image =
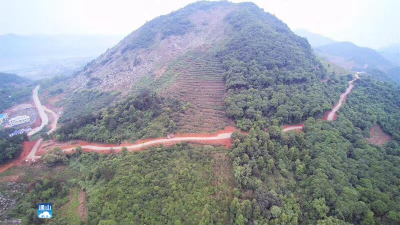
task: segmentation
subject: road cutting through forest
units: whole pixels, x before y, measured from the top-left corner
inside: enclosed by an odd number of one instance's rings
[[[96,144],[81,145],[82,149],[86,150],[102,152],[106,151],[110,151],[111,148],[118,151],[125,147],[131,151],[135,151],[140,150],[145,147],[153,146],[163,144],[175,144],[181,142],[198,142],[205,143],[215,141],[227,140],[231,139],[231,135],[235,130],[230,129],[229,133],[221,131],[214,135],[207,137],[203,136],[207,134],[191,134],[192,136],[179,137],[169,138],[160,138],[152,140],[148,140],[140,141],[135,144],[127,145],[103,146]],[[344,93],[342,93],[338,102],[328,114],[326,118],[327,121],[331,121],[335,120],[335,116],[337,112],[345,101],[348,95],[354,87],[354,82],[359,78],[358,71],[355,75],[355,79],[349,82],[349,86]],[[303,128],[304,124],[297,124],[299,125],[285,126],[283,130],[285,132],[295,130],[299,130]],[[73,152],[77,146],[65,148],[64,147],[63,151],[68,152]]]
[[[358,71],[355,75],[355,79],[349,81],[349,86],[344,93],[342,93],[338,102],[334,107],[329,113],[326,120],[329,121],[333,121],[337,112],[345,101],[346,101],[348,95],[354,87],[354,81],[357,81],[355,80],[360,79]]]
[[[356,72],[355,77],[353,80],[349,81],[349,85],[345,92],[340,95],[340,98],[338,102],[336,103],[331,111],[329,111],[327,115],[323,120],[330,121],[336,120],[337,116],[337,112],[345,101],[346,101],[347,97],[354,87],[355,86],[354,83],[356,80],[360,79],[359,74],[359,72]],[[286,132],[294,130],[300,130],[303,128],[304,124],[298,124],[296,125],[290,125],[284,126],[283,131]]]
[[[82,149],[91,151],[102,152],[109,152],[112,147],[113,150],[120,151],[124,147],[131,151],[137,151],[143,148],[163,144],[174,144],[182,142],[190,142],[211,143],[215,143],[215,141],[219,141],[230,140],[232,133],[236,131],[235,127],[230,129],[221,131],[215,134],[188,134],[171,138],[159,138],[155,139],[143,140],[137,142],[133,144],[118,145],[112,146],[108,145],[94,144],[81,145]],[[354,87],[354,83],[359,77],[358,73],[355,74],[355,79],[349,82],[349,86],[344,93],[342,93],[338,102],[333,108],[327,115],[326,120],[331,121],[335,120],[335,116],[337,112],[345,101],[348,95]],[[285,126],[283,131],[286,132],[294,130],[299,130],[303,128],[304,124],[297,124],[299,125]],[[28,159],[32,159],[37,158],[36,153],[41,143],[36,143],[36,144],[29,155]],[[73,152],[78,145],[76,146],[63,148],[63,151],[68,152]]]
[[[175,144],[183,142],[193,142],[205,144],[218,144],[226,145],[227,141],[231,143],[231,135],[237,130],[233,127],[228,127],[214,134],[192,134],[176,135],[176,137],[170,138],[159,138],[155,139],[141,140],[133,144],[115,145],[90,144],[71,146],[69,146],[62,148],[64,152],[71,153],[75,151],[76,147],[81,146],[84,151],[103,152],[109,153],[111,149],[118,151],[125,147],[130,151],[138,151],[143,148],[162,144],[167,145]],[[45,111],[53,115],[54,120],[51,125],[51,129],[46,134],[50,134],[56,130],[57,125],[58,115],[53,111],[42,105],[38,97],[38,91],[40,86],[37,86],[33,92],[33,98],[42,120],[42,124],[28,134],[30,136],[40,131],[49,121],[49,119]],[[354,87],[354,81],[360,79],[358,71],[355,75],[355,79],[349,82],[349,86],[344,93],[342,93],[338,102],[323,120],[331,121],[335,120],[337,112],[346,100],[348,95]],[[41,157],[36,154],[43,140],[39,139],[34,145],[28,155],[23,160],[34,160]],[[296,125],[283,126],[283,132],[286,132],[294,130],[301,130],[305,124],[298,124]],[[8,168],[11,166],[6,164],[2,166]],[[15,161],[21,161],[21,157]],[[0,172],[2,172],[1,167]]]

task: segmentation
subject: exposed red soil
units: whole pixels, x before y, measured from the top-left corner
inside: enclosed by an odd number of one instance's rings
[[[27,108],[31,108],[35,106],[34,105],[33,101],[31,101],[29,102],[20,104],[5,110],[4,113],[12,114],[12,113],[21,109]]]
[[[217,134],[228,133],[232,133],[238,130],[236,128],[232,126],[227,126],[229,127],[226,127],[222,130],[220,130],[214,133],[206,133],[202,134],[192,133],[180,134],[178,133],[174,136],[177,137],[213,137],[219,135]],[[143,141],[145,142],[149,141],[147,140]],[[160,139],[164,139],[162,138],[157,138]],[[140,141],[139,143],[141,143]]]
[[[165,139],[165,137],[156,138],[150,139],[140,140],[134,143],[130,143],[126,142],[121,144],[122,145],[109,144],[93,143],[85,141],[73,141],[62,143],[54,141],[50,141],[42,142],[37,152],[36,151],[36,156],[40,156],[53,149],[56,147],[60,147],[62,149],[66,149],[73,148],[77,146],[91,145],[101,147],[110,147],[110,149],[114,147],[127,146],[134,144],[138,144],[147,142],[157,140]],[[172,136],[176,137],[214,137],[220,134],[225,133],[232,133],[236,131],[235,127],[230,126],[226,128],[215,133],[201,134],[194,134],[196,133],[188,134],[176,134]],[[232,139],[221,139],[221,140],[187,141],[187,142],[195,144],[201,144],[220,145],[224,146],[228,148],[232,145]],[[100,151],[96,150],[83,148],[82,150],[85,152],[99,152],[107,154],[111,154],[110,150],[103,151],[105,150]],[[164,146],[169,146],[177,144],[183,141],[174,141],[162,144]],[[113,150],[112,152],[116,153],[120,152],[120,150]],[[141,151],[142,148],[133,150],[131,151]],[[161,144],[159,144],[155,144],[151,146],[157,146]],[[152,147],[150,146],[145,146],[144,148]]]
[[[0,173],[4,172],[8,169],[14,166],[18,166],[22,164],[27,156],[28,156],[33,147],[37,141],[27,141],[23,143],[23,150],[21,154],[18,158],[14,159],[8,163],[1,166],[0,167]]]
[[[155,71],[155,79],[157,79],[163,76],[163,75],[167,69],[167,66],[163,66],[163,67]]]
[[[103,150],[83,149],[83,151],[92,152],[100,152],[110,154],[112,147],[129,146],[133,143],[124,143],[120,145],[104,144],[91,143],[82,141],[77,141],[66,143],[60,143],[52,141],[48,141],[46,142],[42,142],[37,152],[36,151],[36,156],[39,156],[54,148],[55,147],[59,147],[63,149],[67,149],[77,147],[75,146],[89,145],[101,147],[110,147],[110,150]],[[178,134],[172,136],[174,137],[214,137],[220,134],[232,133],[236,131],[236,128],[232,126],[229,126],[213,134],[198,134],[194,133]],[[0,172],[3,172],[12,166],[17,164],[18,160],[22,162],[22,161],[29,153],[33,146],[34,146],[35,142],[24,143],[24,151],[22,155],[15,161],[0,167]],[[197,144],[204,144],[223,145],[229,148],[232,143],[232,138],[225,138],[218,140],[204,140],[188,141]],[[291,128],[296,128],[297,132],[301,132],[302,128],[305,124],[300,124],[296,125],[286,125],[282,128],[286,129]],[[151,139],[143,140],[139,140],[133,144],[139,144],[151,141],[165,139],[165,136],[160,138]],[[164,146],[172,145],[183,142],[180,140],[163,143]],[[344,97],[344,101],[346,101],[347,95],[351,92],[351,88],[350,91]],[[138,148],[132,151],[141,151],[142,148]],[[160,145],[160,143],[156,143],[150,146],[154,146]],[[334,115],[333,121],[337,119],[337,115]],[[386,139],[381,137],[380,140],[387,140]],[[112,152],[118,152],[121,150],[115,150]],[[323,119],[328,120],[327,116]],[[143,148],[151,147],[148,145]],[[381,128],[378,127],[374,130]],[[328,111],[327,115],[330,113]],[[67,153],[71,153],[71,151]]]
[[[325,117],[323,119],[325,122],[328,118],[329,113],[333,110],[329,110],[325,115]],[[348,95],[345,95],[343,99],[343,103],[345,103],[347,101]],[[338,116],[337,112],[336,114],[335,112],[333,119],[334,121],[337,120]],[[338,102],[332,107],[334,108],[339,104]]]
[[[215,131],[227,126],[233,126],[236,124],[226,115],[225,108],[225,104],[226,88],[223,76],[224,71],[215,59],[199,51],[194,54],[190,55],[185,58],[181,59],[179,64],[171,69],[174,73],[178,74],[174,83],[165,92],[166,95],[170,95],[184,102],[189,102],[190,105],[185,112],[178,115],[179,119],[177,126],[182,133],[198,133]],[[186,65],[184,68],[179,65]]]
[[[326,121],[328,118],[328,116],[331,112],[331,110],[330,110],[326,112],[325,116],[322,120]],[[337,120],[338,116],[337,112],[336,114],[335,112],[333,119],[334,121]],[[336,107],[336,105],[339,103],[337,103],[333,106]]]
[[[371,137],[367,139],[367,142],[370,144],[379,146],[383,146],[383,145],[393,139],[392,138],[392,137],[384,132],[378,124],[376,124],[370,131],[370,135]]]
[[[22,172],[21,174],[20,172],[19,174],[7,176],[3,176],[0,178],[0,182],[19,182],[23,176]]]
[[[79,141],[60,142],[50,140],[48,141],[43,141],[39,147],[38,151],[36,152],[36,156],[40,156],[53,149],[57,147],[64,149],[72,148],[77,146],[88,145],[107,147],[114,147],[117,145],[111,144],[92,143],[90,142],[85,141],[77,140]]]
[[[349,85],[345,92],[340,95],[340,99],[339,100],[330,111],[328,111],[323,119],[324,120],[328,121],[337,120],[338,117],[337,112],[339,110],[343,103],[345,103],[347,100],[348,95],[349,95],[354,87],[354,82],[358,79],[360,79],[358,71],[355,75],[355,79],[349,82]],[[332,113],[335,113],[331,116],[333,117],[328,116]],[[295,126],[301,126],[301,124],[297,125],[292,125]],[[304,126],[303,124],[302,126]]]
[[[48,103],[46,105],[48,108],[53,110],[54,109],[50,107],[54,107],[56,102],[63,98],[64,98],[65,94],[58,94],[60,95],[56,95],[52,97],[49,100],[48,98]]]
[[[301,124],[293,125],[285,125],[283,126],[283,130],[286,130],[291,128],[295,128],[299,126],[304,127],[304,125],[302,122]],[[295,129],[299,134],[302,130],[302,128],[298,129]]]

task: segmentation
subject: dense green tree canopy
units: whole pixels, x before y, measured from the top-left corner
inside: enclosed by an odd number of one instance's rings
[[[12,137],[8,137],[9,133],[13,133],[9,130],[4,130],[0,127],[0,164],[2,164],[8,160],[15,158],[19,156],[23,149],[23,145],[22,143],[28,139],[26,135],[26,134],[17,135]]]
[[[297,123],[305,120],[310,117],[323,117],[324,113],[332,107],[339,95],[346,87],[346,77],[340,79],[332,74],[328,74],[322,65],[314,55],[310,46],[305,39],[295,35],[286,25],[270,14],[264,12],[252,3],[248,4],[242,4],[240,9],[229,14],[225,20],[233,26],[235,33],[229,43],[217,55],[223,63],[226,71],[225,77],[228,94],[226,101],[228,116],[234,118],[241,129],[248,130],[254,125],[263,126],[271,124],[275,118],[279,123]],[[332,76],[327,83],[322,83],[321,79]]]
[[[180,104],[177,100],[168,99],[160,97],[153,93],[146,91],[135,97],[131,97],[113,107],[110,107],[97,115],[92,115],[82,116],[63,125],[57,132],[57,139],[63,141],[79,139],[96,142],[115,143],[120,143],[124,140],[130,140],[134,141],[141,138],[145,138],[165,136],[170,132],[174,132],[176,127],[173,114],[181,110]]]

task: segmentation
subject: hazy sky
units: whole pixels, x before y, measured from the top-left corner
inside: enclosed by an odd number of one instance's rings
[[[119,34],[126,35],[143,25],[146,21],[181,8],[195,0],[67,0],[0,0],[0,34],[14,33],[19,34]],[[253,0],[257,5],[266,11],[276,15],[292,29],[304,28],[316,33],[321,34],[339,41],[351,41],[361,46],[380,48],[395,43],[400,43],[400,0]],[[243,2],[237,0],[233,2]]]

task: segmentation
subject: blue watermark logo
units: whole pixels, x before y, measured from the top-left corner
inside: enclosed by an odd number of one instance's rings
[[[52,218],[52,204],[44,203],[40,203],[42,204],[38,204],[38,218]]]

